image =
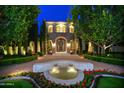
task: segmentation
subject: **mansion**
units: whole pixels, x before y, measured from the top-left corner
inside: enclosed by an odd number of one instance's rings
[[[46,28],[48,36],[47,39],[48,40],[47,47],[48,52],[49,50],[53,52],[53,53],[60,52],[65,52],[70,53],[68,52],[73,52],[77,51],[78,47],[78,45],[76,37],[74,33],[74,28],[73,23],[63,22],[57,22],[47,21],[46,24]]]

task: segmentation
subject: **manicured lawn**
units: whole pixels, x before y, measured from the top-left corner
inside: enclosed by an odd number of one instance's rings
[[[96,87],[99,88],[124,88],[124,79],[117,78],[107,77],[102,77],[98,78],[98,80],[96,82]]]
[[[21,79],[17,80],[9,80],[4,82],[0,82],[0,88],[32,88],[33,87],[33,83],[32,85],[29,81],[25,80],[19,80]]]

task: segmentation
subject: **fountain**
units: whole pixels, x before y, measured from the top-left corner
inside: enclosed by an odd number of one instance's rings
[[[59,65],[55,64],[52,68],[52,69],[49,70],[49,74],[54,77],[60,79],[67,80],[76,78],[78,74],[78,70],[71,64],[64,66]]]
[[[70,60],[53,60],[55,61],[51,61],[46,63],[37,63],[33,65],[33,72],[43,72],[44,75],[46,79],[51,81],[57,84],[66,85],[76,84],[78,82],[82,81],[84,78],[84,74],[83,72],[84,70],[89,71],[89,70],[92,71],[93,69],[94,68],[92,63],[78,62]]]

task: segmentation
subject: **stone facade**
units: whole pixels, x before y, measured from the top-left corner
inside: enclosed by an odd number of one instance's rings
[[[53,53],[60,52],[67,52],[69,53],[71,51],[75,52],[77,49],[77,45],[76,38],[74,34],[74,28],[73,23],[63,22],[55,22],[47,21],[46,23],[46,27],[48,36],[47,38],[48,42],[47,46],[52,47],[50,48],[51,49],[47,48],[49,52],[50,49]]]

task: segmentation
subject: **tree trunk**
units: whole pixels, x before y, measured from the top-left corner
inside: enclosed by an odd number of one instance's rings
[[[82,51],[82,40],[83,39],[79,38],[79,54],[82,55],[83,54]]]
[[[98,45],[97,49],[98,47],[98,52],[96,53],[100,54],[100,47]]]
[[[47,55],[48,50],[47,49],[47,39],[45,42],[45,54]]]
[[[22,55],[21,52],[21,44],[19,44],[18,47],[18,55]]]
[[[105,48],[103,46],[101,49],[101,54],[105,54]]]
[[[76,34],[74,34],[74,53],[77,54],[77,49],[76,38]]]
[[[43,39],[42,41],[40,37],[40,52],[42,52],[42,43]]]
[[[28,55],[28,41],[26,40],[24,48],[25,48],[26,55]]]
[[[33,42],[35,42],[35,55],[37,52],[37,40]]]

